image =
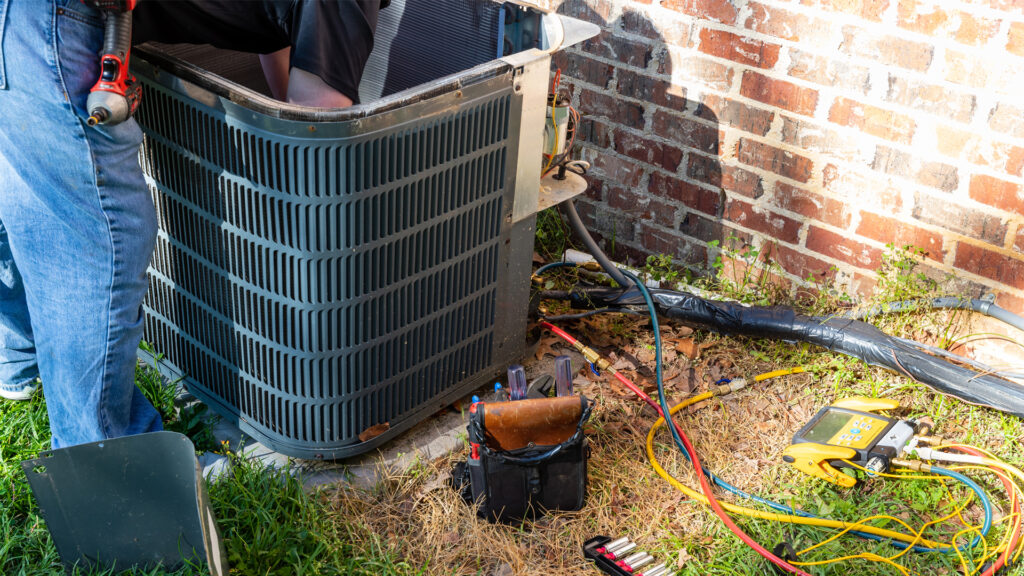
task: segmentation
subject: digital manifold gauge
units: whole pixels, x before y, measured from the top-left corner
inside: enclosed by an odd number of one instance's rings
[[[854,397],[841,400],[830,406],[823,408],[794,436],[792,444],[784,450],[782,459],[803,472],[844,487],[853,487],[857,482],[856,478],[837,469],[850,466],[848,462],[862,467],[872,472],[885,472],[889,470],[891,460],[898,457],[916,431],[910,422],[895,419],[877,414],[878,411],[895,409],[899,406],[895,400],[860,397]]]

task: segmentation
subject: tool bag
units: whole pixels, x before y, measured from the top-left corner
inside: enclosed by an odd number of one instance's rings
[[[586,490],[589,449],[583,428],[591,412],[590,402],[581,395],[502,402],[477,402],[471,408],[468,429],[471,452],[467,461],[458,463],[453,471],[452,483],[468,503],[476,506],[478,515],[493,522],[513,522],[542,514],[547,510],[579,510],[583,507]]]

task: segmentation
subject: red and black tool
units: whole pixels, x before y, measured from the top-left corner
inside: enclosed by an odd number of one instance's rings
[[[137,108],[141,97],[141,87],[129,70],[129,60],[132,32],[132,11],[139,0],[88,0],[104,14],[104,37],[99,78],[91,90],[87,103],[87,109],[90,115],[87,122],[90,126],[101,125],[116,125],[130,118]]]
[[[585,558],[594,562],[600,570],[612,576],[667,576],[674,572],[667,564],[656,564],[656,560],[651,554],[637,550],[637,545],[631,541],[629,537],[623,537],[613,540],[606,536],[597,536],[586,541],[583,548]]]

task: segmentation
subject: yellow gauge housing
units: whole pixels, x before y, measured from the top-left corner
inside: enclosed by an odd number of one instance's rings
[[[851,462],[864,467],[872,457],[882,457],[887,462],[898,455],[899,451],[909,438],[905,430],[913,428],[895,419],[873,413],[880,410],[890,410],[898,407],[898,401],[881,398],[852,397],[840,400],[830,406],[823,408],[794,436],[792,444],[783,452],[783,459],[805,473],[844,487],[853,487],[857,480],[837,469],[846,466],[845,461]],[[897,424],[901,425],[889,437],[885,437]]]

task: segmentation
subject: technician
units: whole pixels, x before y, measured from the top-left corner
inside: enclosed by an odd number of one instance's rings
[[[134,385],[136,353],[143,329],[142,301],[147,287],[145,271],[154,246],[156,225],[154,208],[137,160],[142,133],[133,119],[115,126],[87,127],[86,98],[98,75],[98,56],[102,42],[102,17],[89,0],[0,0],[0,399],[27,400],[43,381],[54,448],[161,429],[160,416]],[[290,101],[339,107],[357,101],[356,87],[370,50],[380,0],[167,2],[141,0],[136,8],[140,39],[207,43],[269,55],[269,63],[289,61],[290,75],[277,86]]]

